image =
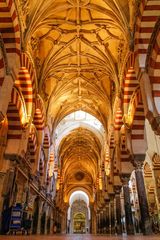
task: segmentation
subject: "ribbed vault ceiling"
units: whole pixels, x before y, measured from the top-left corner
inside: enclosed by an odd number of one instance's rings
[[[121,1],[117,0],[65,0],[41,1],[33,1],[30,13],[29,27],[26,33],[26,42],[33,52],[38,66],[39,84],[39,89],[45,100],[48,113],[48,117],[52,124],[55,124],[72,111],[81,109],[97,116],[104,124],[111,112],[111,105],[110,101],[119,87],[118,72],[118,66],[121,60],[121,46],[127,44],[129,38],[128,11],[129,13],[128,0]]]

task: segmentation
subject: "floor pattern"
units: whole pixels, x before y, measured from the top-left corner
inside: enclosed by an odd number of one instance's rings
[[[12,236],[0,236],[0,240],[37,240],[160,240],[160,235],[142,236],[143,235],[131,236],[119,236],[95,235],[78,235],[74,234],[74,235],[37,235],[31,236],[33,235],[25,236],[16,235]]]

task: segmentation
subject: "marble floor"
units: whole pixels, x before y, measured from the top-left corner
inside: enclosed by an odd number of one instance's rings
[[[0,236],[0,240],[37,240],[160,240],[160,235],[142,236],[143,235],[135,236],[112,236],[102,235],[104,236],[96,235],[79,235],[73,234],[75,235],[45,235],[47,236],[43,235],[31,236],[33,235],[27,236],[22,236],[18,235],[14,236]]]

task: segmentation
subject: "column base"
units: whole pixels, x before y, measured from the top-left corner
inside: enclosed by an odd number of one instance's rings
[[[150,221],[149,219],[145,221],[144,226],[142,230],[143,230],[143,235],[152,235],[153,234]]]

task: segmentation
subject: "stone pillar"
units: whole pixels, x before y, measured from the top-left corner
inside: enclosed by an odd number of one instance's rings
[[[122,234],[122,230],[121,215],[121,200],[120,198],[121,186],[115,186],[114,188],[115,192],[115,196],[116,208],[116,233],[118,234]]]
[[[110,215],[109,206],[109,202],[107,202],[106,207],[106,233],[108,234],[110,233],[109,229],[110,225],[109,213]]]
[[[125,213],[126,227],[127,233],[128,235],[133,234],[134,234],[134,229],[132,215],[131,205],[130,198],[130,192],[128,183],[129,181],[130,175],[128,174],[123,174],[121,177],[122,181],[124,197]]]
[[[103,232],[103,211],[101,209],[100,214],[100,234],[104,233]]]
[[[62,216],[61,220],[61,233],[63,234],[67,233],[67,227],[66,229],[67,221],[67,208],[64,208],[63,212],[62,213],[63,218]]]
[[[100,217],[98,211],[97,213],[97,217],[96,215],[97,221],[97,232],[99,235],[100,231]]]
[[[110,206],[111,220],[111,234],[115,234],[115,218],[114,203],[114,196],[111,196],[110,199]]]
[[[103,233],[106,234],[106,208],[104,208],[103,213]]]
[[[142,169],[143,164],[145,157],[145,155],[141,155],[139,154],[134,157],[135,172],[136,180],[137,189],[139,202],[141,217],[141,225],[142,231],[144,235],[147,235],[152,233],[151,226],[150,218],[149,213],[147,198],[145,187],[143,174]]]
[[[89,232],[93,234],[96,234],[97,232],[96,218],[96,214],[94,209],[94,205],[90,205],[91,215],[91,226]]]

